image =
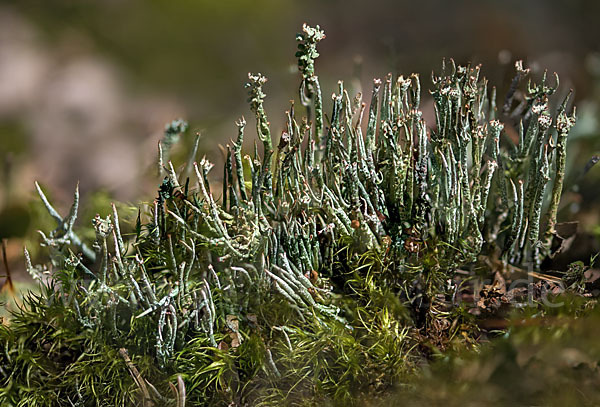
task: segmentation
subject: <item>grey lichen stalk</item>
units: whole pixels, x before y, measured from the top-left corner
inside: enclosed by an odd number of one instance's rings
[[[59,224],[60,238],[55,230],[44,242],[54,247],[69,240],[91,260],[97,259],[98,288],[119,286],[130,294],[127,303],[139,318],[158,313],[156,342],[157,356],[163,365],[174,353],[177,334],[181,342],[189,330],[202,330],[213,339],[215,325],[225,312],[243,313],[242,306],[265,299],[269,290],[284,297],[304,318],[317,311],[320,316],[339,318],[339,309],[329,303],[327,284],[310,277],[330,262],[339,239],[349,235],[362,250],[377,249],[388,241],[401,278],[405,261],[417,266],[429,242],[437,242],[451,268],[475,260],[485,246],[499,246],[504,242],[508,258],[514,262],[531,261],[541,247],[548,249],[549,242],[539,240],[543,203],[551,198],[547,236],[552,234],[564,171],[565,140],[575,118],[566,114],[566,99],[558,113],[558,140],[553,143],[552,124],[547,98],[556,90],[546,84],[528,86],[525,107],[518,105],[519,112],[505,112],[507,117],[520,120],[521,142],[510,149],[499,149],[504,125],[498,119],[485,79],[480,79],[480,67],[443,65],[441,74],[432,76],[436,123],[429,129],[419,108],[421,96],[419,76],[375,79],[364,140],[361,125],[366,108],[359,98],[353,104],[341,81],[334,96],[331,123],[320,143],[320,87],[314,69],[317,43],[324,38],[323,31],[306,26],[300,35],[298,55],[303,95],[309,94],[315,110],[315,123],[296,121],[293,105],[288,113],[286,127],[274,153],[270,127],[264,107],[266,76],[249,74],[249,102],[264,149],[263,156],[245,157],[253,177],[248,195],[241,152],[246,121],[240,118],[238,138],[227,151],[222,204],[213,197],[208,175],[213,165],[204,159],[192,164],[199,192],[183,191],[179,184],[185,183],[168,162],[166,177],[154,207],[151,235],[166,260],[150,259],[144,254],[145,240],[138,240],[127,249],[119,232],[117,216],[94,220],[97,237],[94,254],[72,232],[79,194],[67,219],[61,219],[37,186],[43,201]],[[167,127],[160,151],[160,164],[178,137],[188,126],[177,120]],[[95,312],[114,313],[120,302],[109,289]],[[508,226],[492,242],[484,239],[486,229],[499,222]],[[549,196],[550,162],[557,161],[557,174],[553,193]],[[529,74],[517,64],[519,81]],[[216,306],[211,292],[216,289],[221,292]],[[157,280],[151,273],[165,273],[165,279]],[[108,250],[113,235],[113,250]]]
[[[355,253],[378,252],[385,256],[394,275],[390,281],[398,294],[415,279],[415,270],[423,276],[436,271],[447,279],[457,269],[476,261],[481,254],[501,253],[505,260],[517,265],[539,260],[550,251],[565,170],[566,138],[575,118],[567,113],[567,98],[553,115],[548,98],[557,90],[544,80],[520,92],[519,83],[530,74],[517,62],[517,74],[500,114],[495,107],[495,88],[489,89],[487,80],[480,77],[480,67],[443,64],[440,75],[432,75],[435,123],[427,125],[420,109],[421,88],[419,75],[375,79],[368,109],[360,94],[351,99],[342,81],[332,96],[333,109],[325,127],[321,89],[315,70],[318,42],[325,38],[323,30],[305,25],[298,37],[298,64],[301,74],[300,99],[309,116],[298,121],[293,103],[286,115],[286,126],[275,146],[264,107],[266,76],[249,74],[246,86],[263,154],[241,156],[246,120],[239,119],[237,138],[227,150],[221,199],[216,198],[208,176],[213,164],[204,159],[195,162],[198,139],[185,168],[177,173],[168,157],[171,147],[188,127],[182,120],[169,124],[159,150],[159,169],[166,175],[150,213],[146,230],[138,222],[135,239],[124,239],[115,207],[110,217],[93,219],[96,240],[91,251],[73,231],[78,204],[78,192],[69,215],[64,219],[54,210],[37,184],[38,192],[59,227],[42,240],[52,249],[54,266],[71,271],[78,281],[57,286],[58,296],[75,306],[77,318],[82,326],[109,332],[115,347],[125,347],[142,320],[151,327],[153,355],[161,368],[171,366],[190,338],[204,337],[212,347],[218,347],[223,333],[235,334],[252,323],[250,316],[269,302],[285,300],[300,320],[336,321],[348,325],[331,289],[343,290],[348,275],[339,274],[333,265],[340,261],[340,250],[349,242]],[[272,326],[273,334],[284,335],[290,349],[289,326]],[[506,138],[505,127],[518,127],[518,142]],[[268,345],[264,356],[272,372],[278,372]],[[72,255],[70,246],[83,253],[85,260]],[[433,266],[428,256],[438,259]],[[548,205],[546,221],[542,215]]]

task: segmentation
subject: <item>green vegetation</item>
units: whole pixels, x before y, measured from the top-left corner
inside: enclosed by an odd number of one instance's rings
[[[562,290],[559,277],[540,273],[541,260],[554,255],[564,237],[557,232],[557,215],[565,169],[566,139],[575,119],[568,106],[569,95],[557,104],[551,97],[558,87],[558,78],[521,85],[530,72],[517,62],[517,73],[500,109],[496,107],[496,92],[480,74],[480,67],[443,63],[441,73],[432,76],[435,124],[428,128],[421,111],[421,87],[418,75],[374,80],[369,109],[358,94],[352,99],[340,81],[330,116],[325,115],[321,88],[315,70],[317,43],[326,37],[321,29],[305,26],[298,36],[299,96],[305,117],[301,117],[293,103],[286,114],[288,124],[275,145],[264,105],[266,77],[249,73],[249,100],[262,150],[256,144],[253,156],[241,155],[246,120],[237,121],[238,137],[227,149],[221,193],[209,182],[210,161],[196,161],[197,137],[188,161],[178,171],[168,157],[188,126],[181,119],[167,125],[159,150],[159,169],[164,177],[153,204],[143,205],[131,226],[120,220],[115,205],[111,216],[92,219],[96,240],[90,245],[74,231],[79,203],[77,190],[68,216],[58,214],[38,185],[38,192],[58,228],[41,238],[51,257],[47,266],[33,266],[25,250],[28,270],[40,283],[40,290],[27,295],[22,306],[0,328],[0,404],[8,406],[309,405],[384,403],[404,385],[414,383],[426,361],[480,346],[479,341],[504,332],[507,327],[483,328],[489,315],[505,317],[500,311],[528,297],[528,293],[508,285],[522,276],[540,279],[527,288],[534,292],[525,312],[545,316],[554,309],[537,305]],[[567,274],[573,293],[585,290],[588,267],[583,264],[571,267]],[[476,289],[469,283],[493,278],[495,283]],[[587,302],[569,308],[574,314],[590,308]],[[478,302],[460,301],[471,294]],[[502,130],[514,129],[514,139]]]

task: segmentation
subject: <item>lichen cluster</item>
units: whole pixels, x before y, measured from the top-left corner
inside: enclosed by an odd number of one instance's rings
[[[242,155],[245,119],[237,121],[238,137],[227,148],[221,193],[209,183],[212,164],[204,159],[196,162],[197,138],[188,161],[178,172],[168,159],[170,150],[188,126],[180,120],[167,126],[159,151],[159,169],[165,177],[152,204],[140,213],[129,234],[123,234],[116,208],[109,217],[93,219],[96,239],[90,250],[73,230],[78,208],[78,192],[69,215],[61,217],[38,188],[42,200],[59,227],[42,240],[51,253],[51,279],[45,282],[45,267],[32,265],[26,252],[29,273],[41,280],[41,293],[32,295],[8,323],[0,326],[1,405],[204,405],[208,404],[251,405],[324,400],[335,403],[350,403],[367,393],[377,394],[397,384],[427,356],[424,342],[442,343],[462,331],[469,336],[465,317],[455,314],[451,298],[456,289],[455,270],[473,272],[483,255],[519,266],[527,262],[538,264],[551,250],[565,167],[566,139],[575,117],[567,112],[568,96],[555,110],[550,99],[557,89],[545,79],[522,90],[520,84],[530,74],[517,62],[517,73],[500,111],[496,106],[496,92],[480,74],[480,67],[444,64],[440,73],[431,77],[436,122],[428,125],[420,108],[422,92],[418,74],[375,80],[368,107],[361,94],[351,97],[342,81],[333,95],[331,116],[324,115],[320,83],[315,73],[316,46],[325,36],[321,28],[304,26],[296,54],[302,79],[299,91],[304,118],[293,103],[286,113],[286,125],[275,146],[264,105],[266,77],[251,73],[246,85],[262,151],[255,144],[254,155]],[[444,325],[438,319],[452,315],[458,323]]]

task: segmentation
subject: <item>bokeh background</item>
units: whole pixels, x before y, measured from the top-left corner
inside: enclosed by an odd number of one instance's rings
[[[295,65],[295,34],[305,22],[322,25],[328,37],[321,44],[317,67],[325,97],[335,90],[337,79],[345,79],[353,91],[370,90],[372,78],[391,73],[421,73],[425,91],[429,86],[431,69],[439,69],[442,58],[483,64],[483,73],[498,87],[507,86],[516,59],[521,59],[539,75],[543,69],[560,73],[562,91],[574,87],[579,120],[571,138],[568,189],[560,217],[582,219],[588,246],[579,256],[585,256],[598,245],[598,168],[581,177],[585,165],[600,149],[599,111],[600,95],[600,2],[596,0],[435,0],[431,1],[275,0],[168,1],[148,0],[21,0],[0,2],[0,237],[9,239],[8,251],[11,268],[21,269],[23,243],[34,251],[37,241],[33,230],[53,227],[34,197],[33,180],[40,181],[61,211],[67,211],[75,185],[79,181],[84,201],[80,225],[98,211],[107,213],[109,200],[129,202],[152,199],[158,181],[155,169],[156,148],[165,123],[181,116],[190,122],[188,145],[196,132],[202,133],[200,155],[205,154],[215,163],[221,160],[220,144],[225,145],[236,133],[235,120],[244,114],[252,124],[243,85],[250,70],[268,75],[266,106],[275,136],[280,133],[289,99],[296,96],[299,81]],[[248,126],[247,149],[252,148],[252,126]]]

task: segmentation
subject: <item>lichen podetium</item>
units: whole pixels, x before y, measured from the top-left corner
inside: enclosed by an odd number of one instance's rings
[[[427,356],[423,344],[440,313],[452,314],[452,280],[457,269],[473,274],[481,257],[500,259],[516,266],[539,261],[549,254],[565,170],[566,139],[575,119],[568,111],[568,95],[555,113],[549,102],[559,83],[546,80],[520,88],[529,71],[516,62],[517,73],[500,111],[496,106],[496,92],[480,74],[480,66],[458,66],[452,60],[431,77],[435,122],[428,125],[423,118],[420,77],[415,74],[374,80],[368,108],[361,95],[351,98],[342,81],[332,96],[331,114],[326,120],[316,64],[318,43],[325,38],[323,30],[305,25],[297,38],[301,112],[292,104],[286,113],[286,124],[279,140],[274,140],[264,105],[266,76],[252,73],[246,86],[263,153],[242,156],[245,119],[237,121],[238,138],[226,151],[222,196],[216,198],[210,184],[211,162],[196,159],[197,137],[185,169],[178,174],[168,157],[171,148],[188,127],[182,120],[169,124],[159,150],[159,170],[163,179],[155,202],[141,211],[132,233],[123,235],[116,208],[109,217],[93,219],[96,240],[90,249],[73,230],[78,208],[78,192],[69,215],[64,218],[53,208],[38,185],[38,193],[59,227],[42,240],[50,251],[53,275],[1,329],[0,405],[72,405],[250,405],[331,401],[335,404],[352,403],[366,393],[378,394],[398,383]],[[39,279],[43,266],[33,266],[26,251],[28,272]],[[517,142],[506,136],[506,128],[516,129]]]

